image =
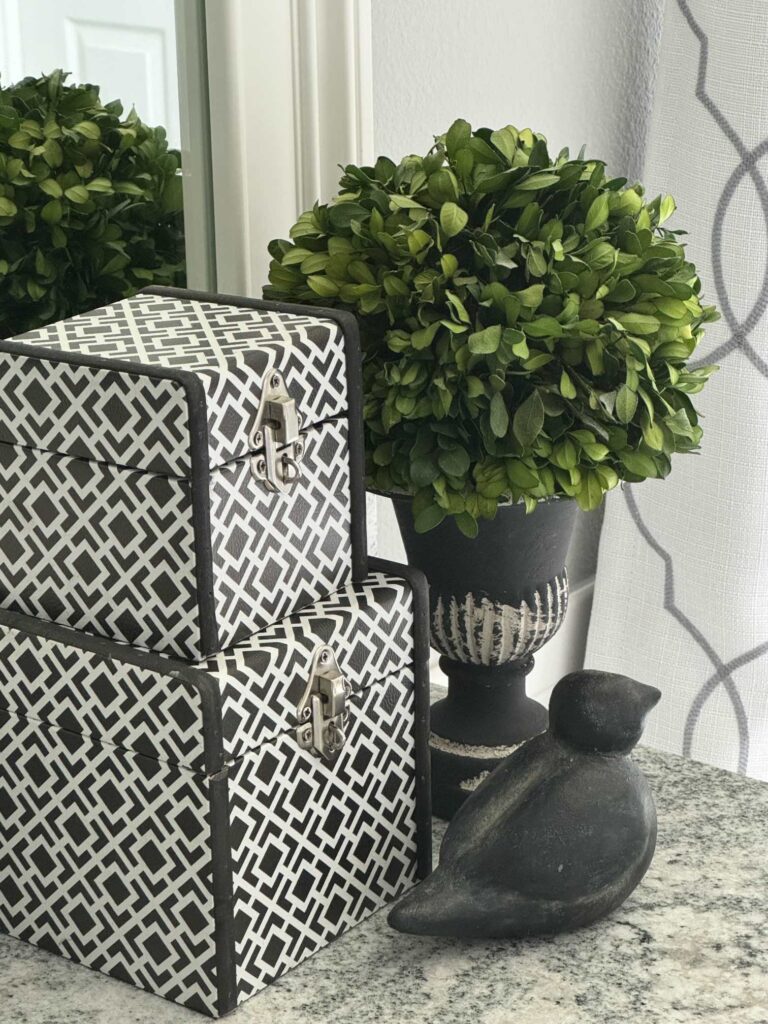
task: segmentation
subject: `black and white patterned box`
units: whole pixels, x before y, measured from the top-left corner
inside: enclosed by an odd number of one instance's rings
[[[0,930],[214,1017],[228,1011],[412,885],[430,866],[427,730],[428,702],[426,594],[423,576],[380,562],[365,580],[285,619],[233,649],[194,666],[11,612],[0,613]],[[331,648],[349,689],[344,743],[331,761],[317,755],[298,742],[300,706],[318,649]]]
[[[365,574],[365,523],[360,398],[360,358],[355,321],[349,315],[169,289],[153,290],[0,344],[0,485],[4,508],[0,524],[0,606],[194,661],[222,649]]]

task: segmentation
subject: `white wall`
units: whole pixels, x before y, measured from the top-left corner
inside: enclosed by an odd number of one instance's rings
[[[373,0],[374,123],[376,150],[393,156],[426,151],[434,134],[443,131],[459,115],[477,126],[513,124],[544,132],[555,151],[568,144],[574,152],[585,142],[591,154],[602,156],[615,173],[640,174],[655,75],[657,48],[664,0],[415,0]]]
[[[585,143],[589,154],[605,159],[612,173],[633,179],[641,175],[655,80],[657,54],[664,0],[372,0],[374,113],[375,150],[396,159],[410,152],[424,153],[457,116],[477,126],[499,127],[509,123],[545,133],[554,154],[566,145],[575,153]],[[561,666],[564,671],[582,659],[601,516],[594,513],[580,518],[569,559],[573,598],[566,629],[542,652],[531,692],[541,690]],[[399,558],[403,551],[388,501],[379,501],[378,550],[383,556]]]

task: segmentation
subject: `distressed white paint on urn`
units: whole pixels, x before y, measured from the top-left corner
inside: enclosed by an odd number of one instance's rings
[[[432,644],[441,654],[466,664],[493,666],[521,660],[539,649],[556,633],[564,620],[568,603],[568,578],[566,569],[550,580],[542,590],[533,591],[530,602],[523,600],[518,606],[494,602],[487,597],[468,593],[462,597],[438,598],[432,618]]]

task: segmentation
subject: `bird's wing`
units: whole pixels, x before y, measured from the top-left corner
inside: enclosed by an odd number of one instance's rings
[[[528,899],[572,899],[602,887],[621,877],[633,863],[642,861],[647,855],[655,814],[649,788],[636,768],[628,759],[575,754],[569,758],[537,757],[527,780],[519,780],[519,766],[510,765],[507,779],[500,775],[493,782],[494,793],[483,793],[483,807],[476,808],[474,839],[468,829],[469,821],[463,822],[461,836],[451,837],[452,860],[461,872]]]
[[[552,740],[547,732],[530,740],[499,764],[493,772],[480,784],[471,797],[460,808],[451,821],[440,852],[440,863],[450,864],[466,847],[485,842],[495,832],[498,819],[508,816],[536,795],[541,787],[551,778],[563,756],[563,748]]]

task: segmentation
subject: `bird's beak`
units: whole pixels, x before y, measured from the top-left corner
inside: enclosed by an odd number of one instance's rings
[[[657,688],[643,683],[635,682],[635,688],[644,716],[652,710],[660,700],[662,695],[661,691]]]

